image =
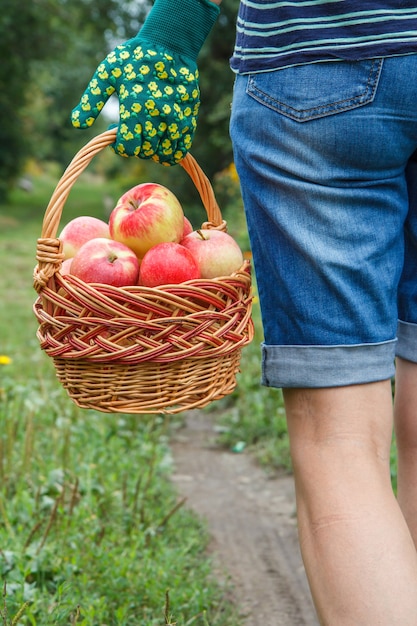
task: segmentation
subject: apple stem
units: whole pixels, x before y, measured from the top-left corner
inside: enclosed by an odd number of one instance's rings
[[[206,238],[201,230],[202,229],[197,229],[197,231],[196,231],[203,240],[207,240],[207,238]]]

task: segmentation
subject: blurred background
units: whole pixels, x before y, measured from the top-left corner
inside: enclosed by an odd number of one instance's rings
[[[149,0],[36,0],[22,3],[11,0],[2,0],[0,19],[0,119],[0,203],[6,203],[10,193],[17,185],[29,192],[34,177],[41,172],[49,171],[56,175],[63,170],[77,151],[93,136],[103,131],[118,118],[118,104],[115,96],[110,99],[92,129],[80,131],[71,126],[70,113],[79,100],[97,66],[111,49],[137,33],[152,5]],[[216,195],[223,212],[228,210],[228,205],[236,206],[240,196],[233,161],[228,129],[234,76],[229,67],[235,36],[235,23],[239,0],[223,0],[220,17],[199,57],[201,104],[198,126],[192,153],[216,188]],[[172,189],[189,208],[191,221],[200,220],[200,214],[193,219],[193,206],[196,201],[196,192],[187,177],[178,176],[178,168],[161,168],[143,160],[116,158],[109,148],[99,162],[91,165],[92,171],[105,177],[107,181],[120,179],[123,190],[131,184],[154,179]],[[115,199],[107,198],[109,206]]]

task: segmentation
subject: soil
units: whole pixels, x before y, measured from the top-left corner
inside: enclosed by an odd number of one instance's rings
[[[178,431],[172,442],[174,465],[173,480],[180,495],[187,498],[186,505],[204,520],[211,537],[209,549],[213,557],[216,573],[222,579],[231,582],[233,600],[240,612],[242,626],[318,626],[317,620],[311,599],[298,545],[294,488],[292,477],[286,474],[270,476],[246,453],[233,453],[217,445],[213,417],[201,411],[192,411],[186,415],[184,427]]]

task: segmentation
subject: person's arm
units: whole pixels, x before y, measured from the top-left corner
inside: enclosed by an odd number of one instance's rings
[[[72,113],[72,125],[77,128],[87,128],[92,125],[112,93],[118,94],[120,116],[116,141],[112,148],[121,156],[137,156],[143,158],[151,158],[165,165],[172,165],[179,162],[190,149],[195,130],[200,101],[198,78],[197,57],[203,44],[218,16],[220,0],[156,0],[143,25],[136,37],[115,48],[98,67],[79,103]]]

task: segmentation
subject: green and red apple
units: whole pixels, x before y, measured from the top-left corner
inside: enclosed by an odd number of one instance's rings
[[[184,225],[182,237],[183,238],[194,230],[191,222],[185,215],[184,218]]]
[[[111,285],[117,287],[122,287],[137,284],[139,273],[139,262],[134,252],[124,244],[105,238],[95,238],[87,242],[82,246],[74,257],[71,264],[70,273],[87,283],[102,283]]]
[[[110,234],[113,239],[126,245],[134,251],[138,259],[142,259],[148,250],[159,243],[170,242],[178,243],[183,236],[184,226],[184,215],[182,207],[176,196],[167,188],[156,183],[142,183],[132,188],[123,194],[110,215],[109,222]]]
[[[196,260],[200,270],[201,278],[211,279],[217,277],[228,276],[240,269],[244,261],[242,252],[237,242],[232,236],[225,232],[213,229],[199,229],[187,235],[182,239],[181,244],[190,251]]]
[[[104,221],[94,217],[88,216],[79,216],[67,223],[62,230],[59,237],[63,244],[63,252],[66,259],[74,257],[83,244],[92,239],[97,238],[106,238],[110,239],[110,234],[109,225]]]
[[[66,275],[70,274],[71,264],[72,266],[73,257],[72,257],[65,259],[62,263],[60,270],[61,275]]]

